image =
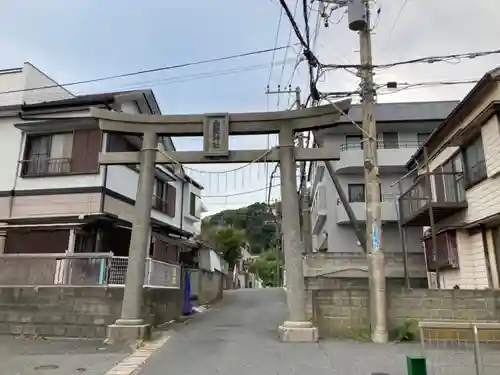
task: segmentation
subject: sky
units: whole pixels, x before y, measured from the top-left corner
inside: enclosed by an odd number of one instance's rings
[[[2,19],[0,26],[0,69],[19,67],[27,60],[60,83],[70,82],[231,55],[296,43],[289,21],[283,16],[279,27],[280,5],[278,0],[202,0],[180,1],[150,0],[139,1],[55,0],[0,0]],[[76,94],[148,88],[153,89],[163,114],[264,111],[285,110],[293,103],[290,95],[265,95],[266,86],[275,91],[278,85],[284,87],[290,82],[299,50],[296,44],[287,50],[202,65],[71,87]],[[381,11],[375,19],[373,46],[374,63],[385,63],[419,57],[500,49],[500,23],[498,19],[500,4],[498,0],[379,0],[373,5]],[[204,185],[203,199],[209,213],[267,200],[265,188],[274,165],[254,164],[248,167],[226,173],[213,173],[241,167],[236,165],[215,165],[189,166],[188,173]],[[478,79],[488,70],[500,65],[500,55],[455,62],[404,65],[377,72],[374,80],[381,84],[391,81],[414,83],[436,81]],[[359,63],[358,36],[349,30],[342,9],[332,13],[328,29],[321,21],[313,50],[322,63],[339,64]],[[470,85],[422,87],[378,95],[378,102],[426,101],[462,99],[471,88]],[[358,78],[342,69],[325,73],[318,87],[321,91],[351,91],[357,89]],[[276,136],[233,137],[230,142],[233,149],[266,149],[276,143]],[[292,87],[301,86],[306,97],[307,68],[304,63],[299,63],[291,81]],[[178,150],[201,150],[201,139],[173,139]],[[317,3],[313,3],[310,22],[312,34],[316,35]],[[303,33],[304,25],[300,4],[295,17]],[[273,199],[279,198],[279,187],[275,186],[271,193]],[[296,0],[286,0],[294,11]],[[280,179],[273,179],[273,185],[277,185]]]

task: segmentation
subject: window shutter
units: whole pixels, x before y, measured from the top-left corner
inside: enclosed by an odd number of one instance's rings
[[[72,157],[72,172],[77,173],[92,173],[98,171],[98,157],[101,150],[101,132],[97,129],[92,130],[76,130],[74,134],[74,139]]]
[[[176,187],[171,185],[167,183],[166,185],[167,195],[166,193],[167,207],[166,214],[171,217],[175,217],[176,209]]]

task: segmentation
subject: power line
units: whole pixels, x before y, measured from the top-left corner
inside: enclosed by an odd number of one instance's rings
[[[442,86],[448,86],[468,84],[475,84],[480,80],[474,79],[469,80],[445,81],[435,81],[412,83],[403,83],[391,82],[387,84],[386,89],[389,91],[379,92],[378,95],[388,95],[398,93],[405,90],[409,89],[418,88],[424,88]],[[401,85],[403,87],[397,87]]]
[[[409,2],[409,0],[404,0],[404,1],[400,8],[398,12],[395,20],[389,32],[386,42],[388,42],[389,41],[396,26],[406,6]]]
[[[294,27],[290,27],[289,33],[287,41],[287,45],[290,45],[293,28]],[[284,74],[284,66],[283,64],[280,75],[279,82],[281,84]],[[295,17],[298,7],[299,0],[296,0],[295,5],[293,16],[294,17]],[[279,110],[280,100],[280,95],[278,95],[277,98],[277,106]],[[286,49],[284,59],[286,60],[287,58],[289,49]]]
[[[276,33],[275,38],[274,47],[276,47],[278,43],[280,29],[281,27],[282,18],[283,14],[283,7],[280,7],[280,11],[278,24]],[[276,50],[274,50],[272,56],[271,66],[269,74],[268,83],[267,85],[269,86],[271,81],[274,66],[274,62],[276,54]],[[288,42],[287,45],[289,44]],[[287,48],[286,51],[288,50]]]
[[[381,69],[410,64],[419,63],[430,63],[430,64],[438,62],[452,62],[449,60],[455,60],[470,59],[487,56],[491,55],[500,54],[500,48],[495,50],[484,51],[463,53],[455,54],[443,55],[429,56],[406,60],[403,60],[390,63],[382,64],[372,64],[371,67]],[[360,64],[325,64],[321,67],[326,68],[340,69],[351,68],[367,68]]]
[[[276,47],[278,43],[284,9],[281,5],[280,7],[280,11],[278,23],[275,38],[274,47]],[[276,56],[276,51],[273,51],[272,59],[271,64],[267,86],[267,91],[269,91],[269,86],[271,82],[273,72],[275,56]],[[267,197],[267,179],[269,172],[269,166],[267,162],[265,167],[266,181],[266,190],[265,194]],[[269,149],[271,144],[271,135],[267,133],[266,142],[266,148]],[[266,95],[266,111],[270,110],[269,109],[269,97],[270,96]],[[286,59],[286,55],[289,49],[285,49],[285,61]],[[283,68],[284,70],[284,65]]]
[[[266,187],[253,190],[249,191],[242,192],[230,194],[222,195],[211,195],[213,196],[207,195],[203,195],[202,198],[223,198],[237,196],[245,195],[263,191],[267,189],[268,187],[267,185]],[[271,188],[280,186],[280,184],[274,184],[269,186],[271,187]]]
[[[226,75],[242,73],[267,68],[269,64],[260,64],[258,65],[244,66],[244,67],[220,70],[189,75],[182,75],[168,78],[145,81],[141,81],[117,86],[117,89],[134,89],[147,86],[147,87],[179,83],[194,80],[203,79]],[[275,65],[289,65],[295,61],[290,59],[287,61],[276,62]]]
[[[221,57],[179,64],[172,65],[156,68],[136,71],[115,75],[96,78],[85,80],[75,81],[62,84],[49,85],[15,90],[1,91],[0,94],[7,94],[32,91],[51,88],[66,87],[99,82],[145,74],[150,73],[170,70],[193,66],[216,62],[218,62],[256,55],[267,53],[287,48],[290,46],[281,46],[272,48],[257,50],[250,52],[243,53]]]

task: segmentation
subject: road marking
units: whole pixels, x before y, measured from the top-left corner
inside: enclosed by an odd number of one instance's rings
[[[136,374],[142,365],[148,360],[150,356],[164,345],[172,336],[164,336],[159,339],[152,342],[146,344],[109,370],[104,375],[129,375]]]

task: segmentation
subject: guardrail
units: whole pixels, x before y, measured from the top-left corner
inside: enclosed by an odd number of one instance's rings
[[[113,256],[113,253],[86,253],[64,254],[0,254],[0,285],[33,286],[67,285],[76,286],[91,286],[95,285],[124,286],[129,257],[121,257]],[[144,287],[180,289],[180,266],[146,258]]]
[[[419,323],[420,336],[423,353],[426,359],[430,375],[500,375],[500,322],[474,322],[432,321]]]

